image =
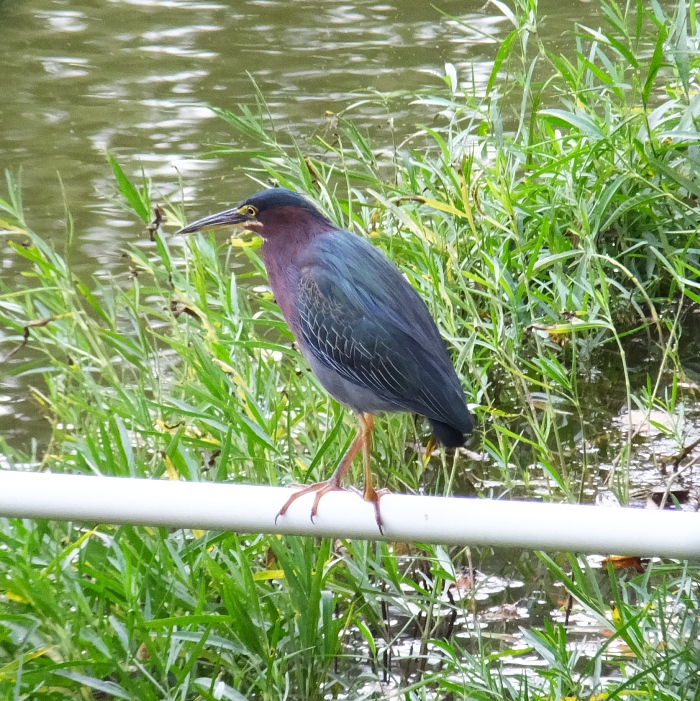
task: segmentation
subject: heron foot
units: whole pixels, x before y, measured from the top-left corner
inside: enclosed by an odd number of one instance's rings
[[[375,519],[378,527],[381,534],[384,535],[383,526],[383,520],[381,516],[379,502],[382,497],[388,494],[392,494],[390,490],[386,488],[375,490],[373,486],[366,488],[364,492],[352,486],[348,488],[373,505],[375,513]]]
[[[312,524],[317,514],[319,503],[322,496],[331,491],[345,491],[340,485],[339,481],[332,479],[306,486],[298,485],[292,485],[302,487],[299,491],[295,492],[285,503],[278,513],[275,518],[275,523],[277,523],[277,519],[285,514],[294,501],[307,494],[312,493],[316,494],[311,510],[310,517]]]

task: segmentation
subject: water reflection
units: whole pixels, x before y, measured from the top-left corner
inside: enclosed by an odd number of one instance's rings
[[[341,110],[361,91],[419,88],[425,79],[420,71],[439,69],[445,60],[465,63],[474,57],[478,46],[494,41],[478,34],[460,42],[449,22],[424,3],[378,4],[360,2],[346,4],[261,2],[238,4],[121,1],[69,3],[46,0],[29,4],[5,3],[0,37],[6,49],[2,57],[6,100],[0,109],[4,127],[0,137],[1,165],[15,170],[23,165],[28,219],[36,230],[59,237],[64,235],[60,212],[61,193],[56,173],[61,173],[78,235],[78,267],[90,272],[101,267],[89,254],[84,241],[102,228],[105,238],[120,245],[140,232],[136,226],[115,231],[106,221],[118,214],[104,199],[104,180],[111,177],[102,156],[107,148],[118,153],[128,170],[136,173],[141,164],[156,181],[176,181],[178,172],[198,184],[197,199],[215,206],[230,201],[230,168],[226,163],[192,160],[192,155],[230,136],[202,105],[208,103],[229,107],[252,100],[251,76],[255,76],[283,127],[301,135],[316,127],[326,110]],[[490,36],[502,20],[476,15],[472,18]],[[363,120],[383,119],[379,109],[362,108]],[[446,12],[464,13],[464,3],[444,2]],[[222,188],[221,175],[229,176],[229,186]],[[10,256],[9,270],[20,264]]]

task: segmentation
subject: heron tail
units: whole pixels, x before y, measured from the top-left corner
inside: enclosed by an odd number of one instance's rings
[[[449,424],[431,419],[430,423],[433,429],[435,435],[442,444],[448,448],[454,448],[464,446],[466,439],[466,434],[470,433],[472,429],[471,421],[464,425],[461,430]]]

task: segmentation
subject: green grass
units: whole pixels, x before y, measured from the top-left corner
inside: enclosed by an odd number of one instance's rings
[[[233,129],[235,143],[216,150],[239,160],[253,179],[306,192],[339,224],[370,239],[395,261],[424,298],[453,349],[453,359],[480,424],[467,453],[437,453],[424,465],[428,427],[410,415],[384,417],[377,424],[373,458],[380,483],[396,491],[579,502],[606,486],[627,502],[651,444],[630,421],[611,427],[621,408],[688,418],[662,426],[666,450],[680,452],[697,417],[697,389],[685,380],[697,351],[689,339],[700,303],[698,45],[695,9],[679,2],[672,15],[657,5],[603,3],[604,29],[573,26],[568,53],[554,56],[538,41],[536,4],[521,1],[507,14],[514,28],[497,51],[486,92],[458,86],[448,68],[444,85],[410,97],[439,114],[434,124],[387,151],[370,142],[351,121],[340,116],[333,131],[300,144],[269,124],[264,104],[219,114]],[[11,699],[277,699],[370,698],[463,699],[696,698],[700,693],[697,613],[700,572],[696,564],[652,561],[643,573],[616,572],[581,557],[435,547],[36,522],[3,518],[0,533],[0,697]],[[26,286],[10,290],[0,279],[0,323],[10,337],[0,350],[3,359],[26,338],[27,363],[6,366],[29,384],[38,408],[52,424],[51,442],[28,454],[0,439],[8,467],[157,478],[287,484],[327,477],[353,432],[352,417],[326,396],[303,361],[267,289],[255,239],[229,246],[208,235],[178,240],[159,230],[153,243],[128,248],[131,275],[110,280],[79,280],[68,257],[51,248],[23,217],[19,183],[9,175],[2,210],[16,254],[27,262]],[[151,203],[160,199],[147,181],[134,185],[110,156],[121,199],[138,221],[148,221]],[[167,233],[185,217],[179,207],[167,204]],[[464,568],[475,588],[455,589]]]

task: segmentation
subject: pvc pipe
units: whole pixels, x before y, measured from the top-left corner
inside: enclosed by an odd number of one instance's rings
[[[700,513],[468,498],[415,496],[389,494],[380,499],[385,535],[379,534],[372,505],[353,492],[333,492],[322,497],[315,524],[309,520],[313,495],[302,496],[275,524],[275,517],[292,492],[287,488],[233,484],[6,471],[0,470],[0,516],[234,531],[252,533],[271,533],[463,545],[477,544],[532,549],[691,558],[700,558]]]

